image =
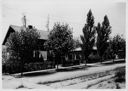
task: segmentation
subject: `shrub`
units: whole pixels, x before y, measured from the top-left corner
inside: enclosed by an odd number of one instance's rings
[[[11,58],[7,60],[6,63],[2,64],[2,73],[9,73],[10,74],[20,72],[20,66],[21,68],[20,64],[21,66],[20,62],[19,62],[15,59]]]
[[[74,60],[73,64],[75,65],[79,65],[80,63],[81,62],[77,59],[78,60]]]
[[[88,63],[93,63],[101,61],[100,60],[100,58],[98,54],[94,55],[95,54],[90,54],[88,58],[87,64]]]
[[[115,82],[125,82],[125,69],[123,68],[124,69],[119,69],[115,74],[116,80],[115,78]]]
[[[73,64],[74,63],[70,60],[66,61],[64,61],[62,65],[63,67],[72,66]]]
[[[54,64],[51,62],[46,62],[48,61],[44,62],[40,62],[30,63],[24,65],[24,72],[31,71],[42,70],[47,69],[54,68]]]
[[[23,72],[33,71],[42,70],[46,69],[55,68],[55,67],[53,62],[49,62],[47,61],[45,62],[39,62],[25,63],[24,67],[23,68]],[[7,63],[2,65],[2,73],[7,73],[11,74],[16,73],[20,73],[21,71],[21,66],[20,62],[17,61],[13,59],[10,60],[9,59]]]

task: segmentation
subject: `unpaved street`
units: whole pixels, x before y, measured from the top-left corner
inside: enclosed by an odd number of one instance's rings
[[[3,84],[3,88],[19,88],[20,85],[22,87],[19,89],[23,88],[28,88],[26,89],[31,88],[29,89],[34,88],[65,88],[87,88],[89,84],[93,84],[105,79],[108,79],[112,77],[114,72],[113,70],[116,68],[123,67],[125,67],[125,63],[120,63],[118,64],[102,65],[94,65],[94,66],[83,69],[76,70],[72,71],[68,71],[58,72],[50,74],[45,75],[33,76],[26,76],[22,78],[16,78],[9,76],[3,76],[2,78]],[[93,80],[96,79],[98,80]]]

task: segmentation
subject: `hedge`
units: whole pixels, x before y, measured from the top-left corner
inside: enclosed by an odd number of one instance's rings
[[[26,63],[25,62],[23,70],[24,72],[33,71],[41,70],[53,68],[55,67],[55,64],[52,62],[47,61],[45,62],[40,62]],[[2,65],[2,73],[7,73],[11,74],[16,73],[20,73],[21,71],[21,63],[16,61],[16,60],[11,61],[13,60],[11,60],[7,60],[9,61],[3,64]]]

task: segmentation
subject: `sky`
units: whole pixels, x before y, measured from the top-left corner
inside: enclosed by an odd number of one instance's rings
[[[47,31],[46,26],[48,18],[49,15],[49,27],[51,30],[55,22],[65,23],[69,24],[70,27],[73,28],[73,34],[75,37],[79,37],[82,33],[82,29],[84,26],[84,25],[86,22],[87,12],[88,14],[89,9],[91,9],[95,19],[95,24],[96,26],[98,22],[102,23],[103,21],[104,16],[107,15],[109,19],[110,23],[110,24],[112,27],[112,31],[111,36],[113,36],[117,34],[123,34],[125,37],[126,18],[126,13],[125,15],[126,7],[125,0],[2,0],[1,6],[2,10],[2,38],[4,38],[7,32],[9,25],[13,25],[22,26],[23,24],[22,19],[23,15],[26,15],[27,21],[27,25],[32,25],[39,29],[43,31]]]

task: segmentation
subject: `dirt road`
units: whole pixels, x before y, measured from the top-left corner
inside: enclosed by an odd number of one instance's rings
[[[92,84],[92,82],[96,82],[94,80],[91,82],[92,79],[98,79],[99,77],[99,80],[106,79],[107,77],[107,79],[112,77],[114,72],[113,70],[116,68],[123,67],[125,67],[125,63],[121,63],[119,64],[103,65],[95,65],[91,67],[85,68],[87,69],[82,69],[71,71],[67,71],[54,73],[45,75],[33,76],[29,76],[21,78],[16,78],[9,76],[2,76],[2,80],[3,88],[13,88],[15,89],[19,87],[20,85],[23,88],[79,88],[77,89],[81,88],[85,88],[88,87],[88,84]],[[104,77],[106,78],[103,78]]]

